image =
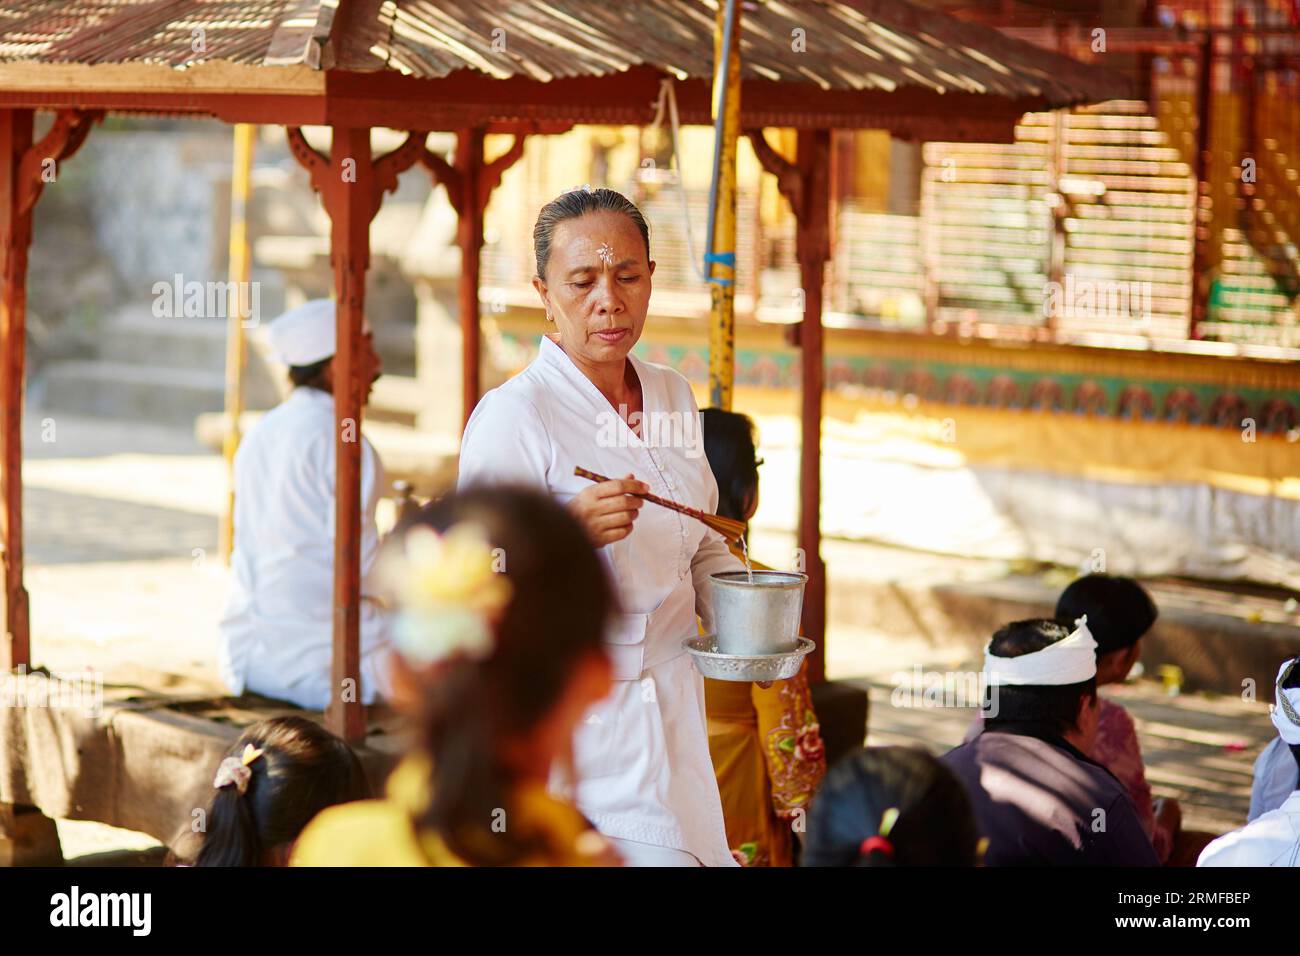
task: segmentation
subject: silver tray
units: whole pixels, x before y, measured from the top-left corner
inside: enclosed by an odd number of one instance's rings
[[[691,656],[697,669],[703,676],[719,680],[741,682],[772,681],[792,678],[797,674],[805,656],[814,649],[815,643],[809,639],[801,636],[794,650],[783,653],[764,655],[733,655],[717,652],[715,635],[704,635],[684,640],[682,646]]]

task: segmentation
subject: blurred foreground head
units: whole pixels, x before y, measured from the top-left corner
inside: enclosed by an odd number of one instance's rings
[[[399,652],[396,685],[419,703],[420,725],[433,775],[430,806],[418,826],[436,833],[458,857],[476,865],[507,865],[537,851],[536,838],[513,824],[503,832],[493,832],[494,810],[510,808],[513,788],[522,782],[545,783],[554,762],[569,760],[574,727],[611,688],[611,670],[601,642],[606,623],[615,608],[612,586],[582,526],[560,505],[536,491],[495,487],[466,490],[428,505],[398,530],[402,561],[386,565],[385,578],[400,576],[395,643]]]
[[[828,772],[811,808],[802,861],[803,866],[970,866],[977,863],[977,832],[970,802],[958,778],[934,757],[919,749],[900,747],[875,747],[858,750],[842,759]]]

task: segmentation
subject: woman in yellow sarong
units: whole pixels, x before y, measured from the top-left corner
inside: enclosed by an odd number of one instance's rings
[[[825,754],[807,680],[805,667],[793,678],[765,685],[705,679],[705,691],[710,751],[721,794],[728,843],[740,864],[748,866],[791,866],[794,862],[794,831],[802,832],[802,822],[812,797],[826,771]],[[702,411],[705,450],[719,488],[718,515],[748,522],[758,507],[758,464],[753,422],[745,415],[710,408]],[[756,570],[765,567],[754,561]]]

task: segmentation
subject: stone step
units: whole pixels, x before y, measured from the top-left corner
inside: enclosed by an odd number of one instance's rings
[[[138,311],[120,313],[97,334],[100,358],[112,363],[149,365],[179,369],[190,369],[221,374],[225,364],[226,329],[224,320],[204,318],[158,318],[150,314],[147,307],[143,306]]]
[[[40,384],[39,403],[43,410],[188,426],[203,412],[221,410],[224,406],[224,376],[222,372],[101,360],[72,360],[52,363],[46,367]]]
[[[160,318],[152,315],[148,304],[121,310],[98,334],[99,354],[105,360],[124,363],[139,363],[219,372],[224,368],[226,349],[226,321],[219,318]],[[384,358],[386,367],[397,373],[413,372],[415,355],[414,326],[396,321],[374,323],[376,347]],[[246,336],[251,344],[264,338],[263,326],[247,329]],[[249,350],[249,364],[260,361],[254,348]]]

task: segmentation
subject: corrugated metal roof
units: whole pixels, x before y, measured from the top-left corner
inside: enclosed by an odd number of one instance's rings
[[[428,79],[468,70],[495,78],[526,77],[545,82],[558,77],[602,76],[645,65],[682,79],[711,77],[715,0],[346,0],[339,9],[329,0],[12,0],[0,8],[0,61],[100,64],[155,63],[179,69],[212,59],[244,64],[331,66],[352,71],[390,70]],[[742,68],[746,79],[812,84],[823,89],[890,91],[906,88],[1040,98],[1055,106],[1108,98],[1124,92],[1115,77],[983,27],[899,0],[756,0],[743,4]]]
[[[93,64],[135,62],[158,63],[180,68],[209,59],[251,64],[262,63],[282,16],[293,7],[308,6],[314,16],[319,0],[303,4],[279,0],[69,0],[18,0],[0,5],[0,61],[30,61]]]

